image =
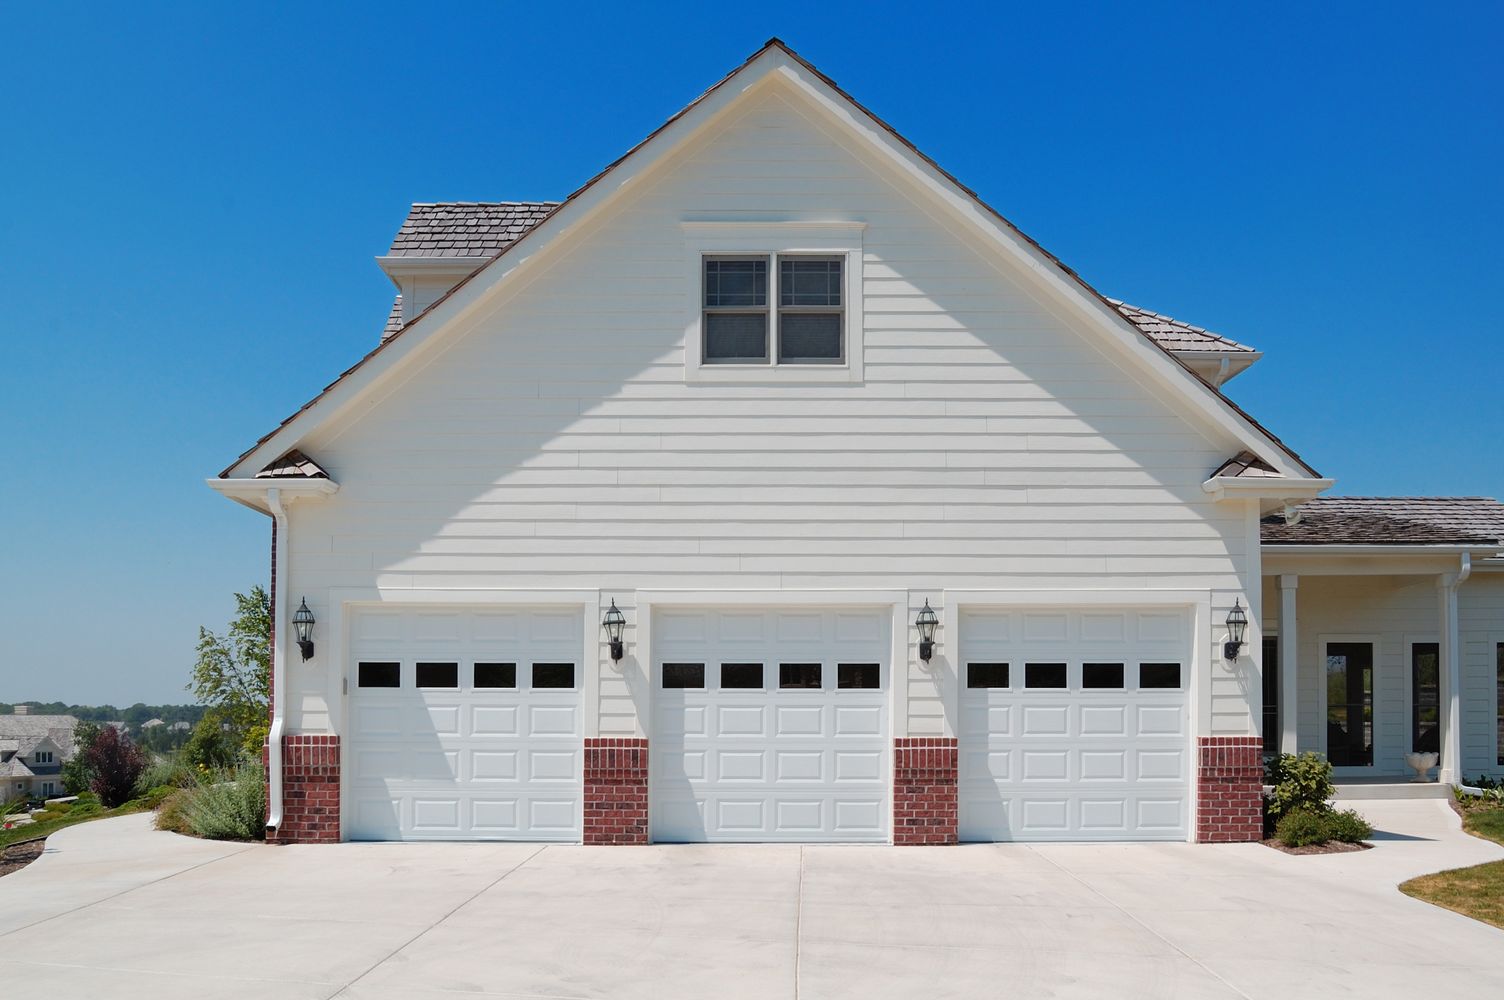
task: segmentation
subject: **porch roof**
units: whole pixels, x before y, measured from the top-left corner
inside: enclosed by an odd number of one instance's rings
[[[1261,539],[1265,546],[1296,545],[1472,545],[1504,547],[1504,504],[1487,497],[1319,497],[1300,505],[1298,518],[1292,523],[1282,515],[1266,516],[1261,523]]]

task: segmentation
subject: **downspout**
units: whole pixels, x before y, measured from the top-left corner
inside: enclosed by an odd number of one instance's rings
[[[285,688],[285,653],[283,637],[288,619],[286,611],[287,593],[285,582],[287,572],[288,520],[277,488],[268,488],[266,501],[274,519],[276,538],[274,549],[277,579],[272,581],[277,603],[273,610],[274,627],[271,646],[272,660],[272,719],[268,736],[268,812],[265,825],[269,831],[279,828],[283,817],[283,746]]]

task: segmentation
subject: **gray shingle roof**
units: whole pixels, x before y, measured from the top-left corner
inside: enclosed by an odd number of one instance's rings
[[[34,773],[19,757],[0,763],[0,777],[19,778],[33,777]]]
[[[1210,478],[1222,477],[1239,478],[1279,478],[1279,473],[1273,467],[1250,451],[1245,450],[1221,465],[1212,473]]]
[[[415,203],[394,239],[388,255],[398,257],[493,257],[519,238],[558,206],[559,202],[450,202],[446,203]]]
[[[256,478],[282,478],[329,479],[327,472],[315,462],[297,449],[293,449],[269,464],[256,474]]]
[[[74,731],[79,722],[75,717],[63,715],[0,715],[0,741],[15,741],[20,745],[19,753],[27,753],[41,738],[50,738],[65,756],[71,756],[74,746]]]
[[[393,304],[388,314],[381,336],[383,342],[400,331],[403,325],[402,316],[402,294],[395,295]]]
[[[1258,353],[1253,348],[1202,328],[1110,298],[1109,301],[1131,322],[1167,349],[1174,351],[1207,351],[1225,353]]]
[[[1261,534],[1264,544],[1368,544],[1372,545],[1451,544],[1504,545],[1504,505],[1488,497],[1322,497],[1301,505],[1299,523],[1288,525],[1281,514],[1262,519]]]

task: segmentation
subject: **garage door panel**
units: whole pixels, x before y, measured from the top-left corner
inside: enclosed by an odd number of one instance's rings
[[[959,830],[962,840],[1083,840],[1186,839],[1189,808],[1188,696],[1184,688],[1190,645],[1189,616],[1181,610],[1107,609],[988,612],[962,610],[960,615],[962,692],[960,697]],[[1029,663],[1066,663],[1065,688],[1029,688]],[[1142,664],[1176,664],[1182,681],[1179,688],[1154,687],[1155,681],[1174,683],[1175,669],[1140,670]],[[1059,674],[1040,671],[1036,683],[1058,682]]]
[[[887,613],[868,609],[742,609],[706,610],[688,616],[673,608],[655,612],[653,661],[652,824],[654,838],[664,841],[783,841],[886,840],[887,774],[891,750],[886,711]],[[665,687],[664,663],[675,665],[672,687]],[[705,664],[703,673],[684,665]],[[735,687],[760,680],[757,688]]]
[[[352,630],[358,637],[352,669],[348,835],[353,839],[502,839],[571,841],[579,839],[581,762],[580,691],[570,688],[532,688],[533,663],[570,664],[578,679],[582,625],[579,611],[561,609],[383,611],[379,628],[366,628],[362,611],[352,616]],[[416,688],[419,675],[442,687]],[[379,664],[401,663],[397,673]],[[419,662],[442,665],[420,671]],[[360,663],[378,664],[366,672]]]

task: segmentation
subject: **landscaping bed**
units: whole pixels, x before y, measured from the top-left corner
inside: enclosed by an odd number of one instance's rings
[[[1372,849],[1373,845],[1365,842],[1356,842],[1328,841],[1324,843],[1302,845],[1293,847],[1287,846],[1275,836],[1261,841],[1266,846],[1293,855],[1321,855],[1349,853]]]
[[[11,844],[0,850],[0,877],[25,867],[42,854],[45,848],[45,837]]]

